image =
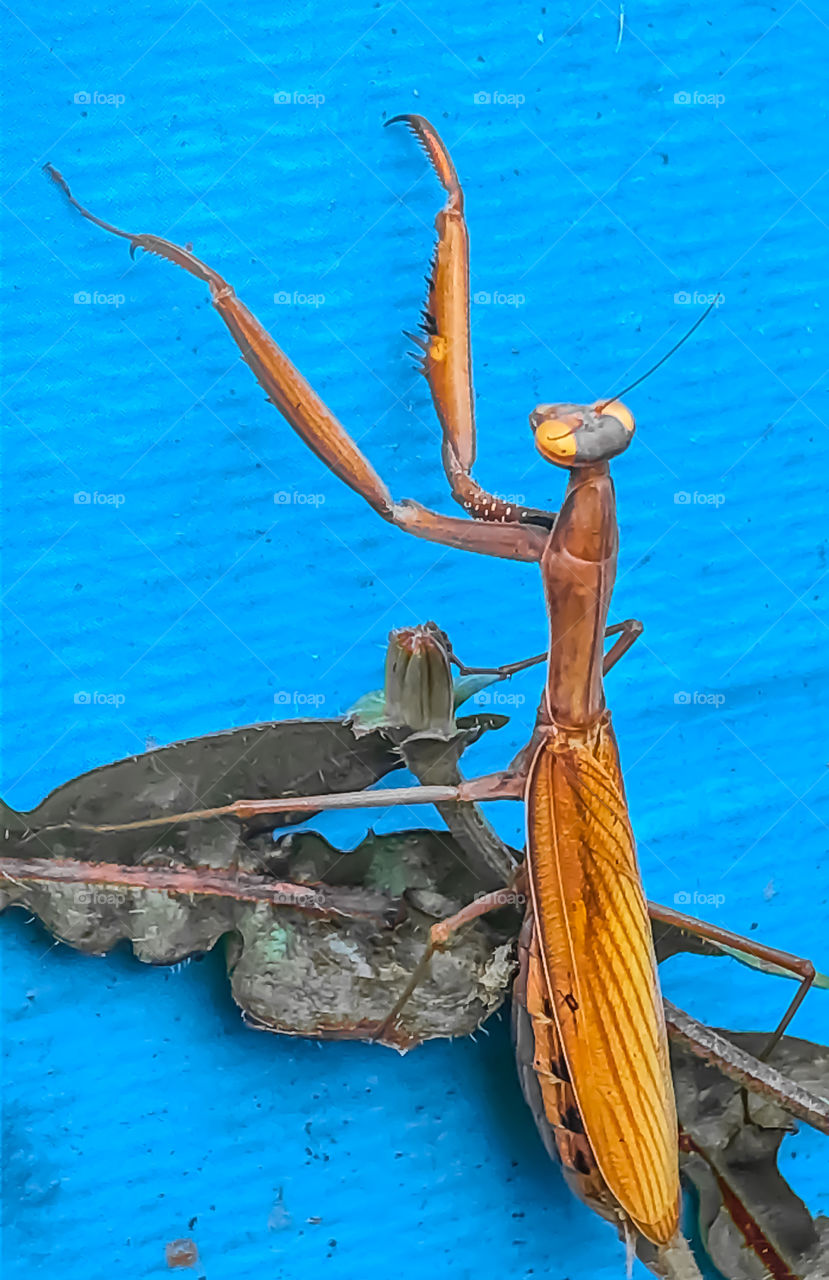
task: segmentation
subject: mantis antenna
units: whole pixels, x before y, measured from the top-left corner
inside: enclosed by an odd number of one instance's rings
[[[647,371],[617,394],[603,399],[595,407],[596,412],[601,413],[607,405],[621,398],[648,378],[660,367],[688,340],[704,321],[721,299],[722,296],[718,292],[702,314],[680,340]]]

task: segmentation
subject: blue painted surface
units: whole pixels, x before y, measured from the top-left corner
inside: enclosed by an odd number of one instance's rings
[[[623,548],[613,619],[641,616],[647,632],[608,683],[647,888],[655,900],[702,897],[688,908],[829,966],[827,943],[826,430],[827,177],[817,135],[825,118],[827,27],[807,6],[630,4],[618,54],[614,6],[512,4],[484,16],[479,5],[235,6],[70,6],[50,15],[28,2],[7,13],[5,177],[5,713],[4,796],[25,808],[69,776],[156,743],[318,707],[333,715],[377,683],[388,628],[435,617],[468,660],[495,663],[537,651],[544,643],[543,608],[534,570],[408,542],[324,471],[265,402],[198,284],[80,221],[38,172],[51,159],[99,215],[187,242],[225,274],[361,442],[394,491],[449,511],[427,386],[410,371],[400,330],[415,322],[440,194],[411,138],[379,127],[387,114],[420,110],[443,130],[466,188],[476,292],[521,298],[474,305],[481,483],[555,507],[564,480],[534,456],[525,416],[537,401],[607,395],[667,349],[700,310],[674,296],[722,290],[726,302],[673,361],[630,397],[640,432],[615,469]],[[143,968],[126,953],[95,961],[70,952],[16,913],[3,920],[7,1210],[5,1276],[163,1277],[165,1241],[192,1234],[205,1277],[351,1277],[394,1269],[399,1276],[618,1276],[623,1255],[611,1232],[567,1196],[541,1152],[519,1098],[503,1024],[475,1042],[429,1045],[403,1059],[371,1046],[306,1044],[245,1031],[232,1007],[218,954],[175,972]],[[790,990],[725,962],[681,962],[663,974],[669,996],[714,1024],[768,1027]],[[826,1209],[826,1143],[805,1132],[785,1143],[784,1170],[814,1210]],[[516,679],[512,724],[469,758],[482,771],[506,761],[528,733],[538,677]],[[797,1034],[827,1039],[827,998],[815,995],[796,1019]],[[330,837],[350,845],[375,814],[322,822]],[[123,495],[123,504],[74,504],[76,492]],[[505,835],[517,832],[518,813],[498,812]],[[79,705],[80,691],[124,699]],[[123,300],[75,303],[78,292]]]

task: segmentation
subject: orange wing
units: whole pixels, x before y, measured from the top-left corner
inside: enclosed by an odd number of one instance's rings
[[[650,927],[612,734],[607,726],[594,752],[582,745],[550,740],[540,749],[531,769],[527,803],[530,882],[546,983],[574,1092],[587,1136],[607,1186],[641,1233],[654,1243],[667,1243],[677,1231],[679,1200],[677,1123],[662,1005]]]

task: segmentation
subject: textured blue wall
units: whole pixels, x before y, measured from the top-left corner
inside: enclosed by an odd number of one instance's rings
[[[615,6],[438,4],[291,5],[69,6],[51,15],[28,0],[6,13],[5,550],[6,799],[25,808],[67,777],[145,746],[318,707],[333,715],[377,683],[388,628],[435,617],[471,662],[509,661],[543,647],[544,613],[534,570],[407,541],[326,473],[266,403],[197,282],[81,222],[39,172],[48,158],[100,216],[187,242],[226,275],[358,438],[395,493],[449,510],[426,384],[411,371],[400,330],[416,323],[440,191],[408,134],[380,129],[385,115],[419,110],[441,127],[467,190],[475,291],[514,298],[473,307],[481,483],[555,507],[564,479],[534,456],[526,418],[537,401],[607,395],[668,348],[700,311],[675,296],[723,291],[725,302],[681,353],[629,398],[640,425],[633,447],[615,466],[623,547],[613,618],[642,617],[646,635],[608,681],[649,896],[703,895],[697,912],[828,965],[827,904],[826,311],[828,184],[824,149],[827,25],[806,6],[630,3],[620,51]],[[371,1275],[391,1258],[399,1276],[618,1276],[622,1253],[611,1232],[567,1196],[542,1154],[519,1098],[503,1024],[473,1042],[428,1045],[404,1059],[371,1046],[306,1044],[246,1032],[234,1011],[217,955],[174,972],[142,968],[127,953],[96,961],[76,955],[15,912],[3,921],[7,1140],[5,1275],[60,1274],[68,1280],[165,1276],[164,1242],[192,1234],[208,1279]],[[680,961],[663,974],[668,995],[710,1022],[769,1027],[792,989],[726,962]],[[826,1145],[806,1132],[786,1142],[784,1169],[814,1209],[826,1208]],[[539,677],[516,679],[514,719],[469,761],[483,771],[507,760],[527,734]],[[827,1039],[827,997],[813,996],[794,1031]],[[330,817],[320,826],[343,845],[355,842],[370,816]],[[76,492],[123,495],[121,505],[73,502]],[[514,835],[521,818],[502,806],[497,820]],[[78,705],[79,691],[123,699]],[[80,305],[78,292],[123,298]]]

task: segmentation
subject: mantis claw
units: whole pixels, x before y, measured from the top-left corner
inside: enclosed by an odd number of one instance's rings
[[[398,122],[406,124],[423,148],[444,188],[450,196],[449,206],[462,212],[463,206],[463,194],[453,162],[434,128],[426,118],[417,114],[400,114],[386,121],[384,127]]]
[[[469,239],[463,212],[463,194],[453,162],[434,128],[423,116],[402,114],[385,123],[403,122],[408,126],[422,146],[449,199],[434,219],[438,236],[427,281],[427,300],[421,314],[420,328],[426,337],[417,341],[424,348],[423,366],[442,428],[444,466],[450,479],[456,464],[466,474],[475,460],[475,423],[472,387],[469,315]]]

